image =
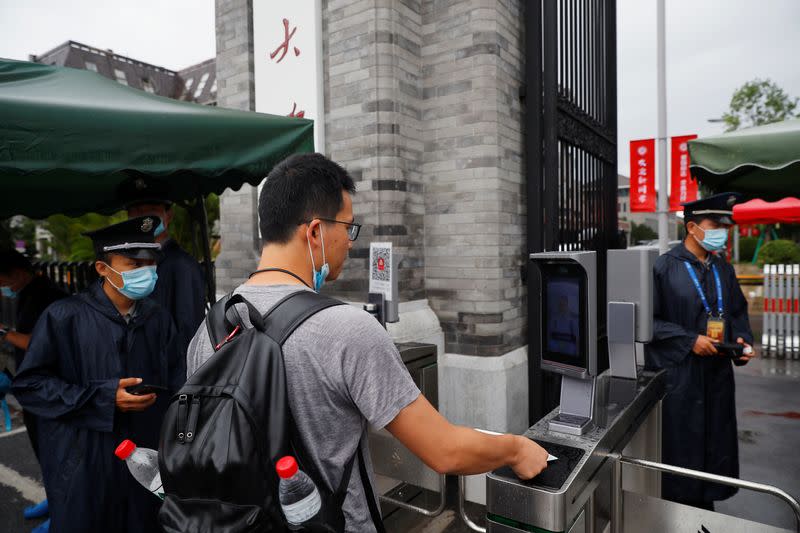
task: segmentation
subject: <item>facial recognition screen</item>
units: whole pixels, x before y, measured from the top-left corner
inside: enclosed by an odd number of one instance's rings
[[[567,264],[552,264],[543,269],[542,305],[543,317],[543,359],[571,366],[586,368],[586,351],[585,346],[586,324],[585,294],[586,288],[586,279],[580,267]]]

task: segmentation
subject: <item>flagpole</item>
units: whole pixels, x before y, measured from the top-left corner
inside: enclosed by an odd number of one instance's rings
[[[657,172],[659,189],[657,200],[659,253],[662,254],[668,251],[668,214],[669,210],[668,201],[667,155],[667,116],[666,93],[666,46],[665,23],[665,0],[657,0],[657,82],[658,116],[657,156],[658,160]]]

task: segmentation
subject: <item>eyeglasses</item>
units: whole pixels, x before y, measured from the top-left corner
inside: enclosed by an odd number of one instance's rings
[[[354,222],[337,221],[339,220],[316,217],[316,219],[328,222],[335,223],[343,224],[347,226],[348,237],[350,241],[355,241],[360,233],[361,226],[362,225]],[[310,223],[310,221],[304,223]]]

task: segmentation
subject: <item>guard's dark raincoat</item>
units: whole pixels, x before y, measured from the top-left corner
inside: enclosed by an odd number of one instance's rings
[[[196,259],[183,250],[175,240],[167,239],[162,245],[157,266],[158,280],[151,297],[170,313],[177,329],[179,351],[185,356],[188,345],[205,316],[205,280],[203,272]]]
[[[696,272],[709,304],[716,316],[717,298],[711,263],[717,266],[722,286],[725,324],[725,342],[735,342],[739,336],[752,345],[753,337],[748,318],[747,304],[737,280],[733,267],[720,257],[710,254],[708,263],[704,264],[681,244],[658,258],[654,270],[654,326],[653,339],[646,349],[646,367],[667,370],[667,394],[663,401],[662,442],[662,458],[664,463],[737,478],[739,471],[733,366],[730,359],[719,356],[696,356],[692,351],[697,335],[706,333],[707,313],[684,264],[687,260]],[[726,499],[737,492],[735,488],[664,474],[662,496],[668,500],[697,503]]]
[[[178,355],[175,343],[175,330],[170,316],[153,301],[140,300],[128,324],[105,295],[100,280],[83,293],[57,302],[47,308],[34,329],[30,346],[13,384],[13,392],[24,408],[38,415],[40,459],[54,533],[133,533],[158,531],[156,519],[160,502],[132,477],[124,462],[115,457],[114,452],[121,440],[129,438],[141,447],[157,448],[160,425],[169,400],[168,394],[161,394],[154,405],[142,412],[120,412],[114,405],[119,379],[126,377],[141,377],[144,383],[166,386],[175,392],[185,379],[183,357]]]

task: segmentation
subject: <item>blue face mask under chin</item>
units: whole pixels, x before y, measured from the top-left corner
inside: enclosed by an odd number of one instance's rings
[[[138,300],[147,297],[153,292],[158,278],[156,270],[156,266],[146,266],[122,272],[119,272],[107,265],[110,269],[118,274],[122,277],[123,283],[122,287],[118,287],[109,281],[121,294],[133,300]]]
[[[166,229],[163,220],[160,219],[160,223],[159,224],[154,231],[154,237],[157,237],[161,235]]]
[[[10,288],[10,287],[5,286],[1,288],[0,287],[0,291],[5,298],[14,299],[16,298],[18,293]]]
[[[715,252],[723,250],[727,244],[728,230],[724,228],[718,229],[704,229],[704,238],[701,240],[695,238],[706,251]]]
[[[320,228],[320,237],[322,242],[323,264],[318,272],[316,268],[312,251],[310,244],[310,241],[307,241],[312,264],[313,288],[316,292],[320,291],[330,271],[329,264],[327,263],[325,253],[324,238],[321,225]]]

